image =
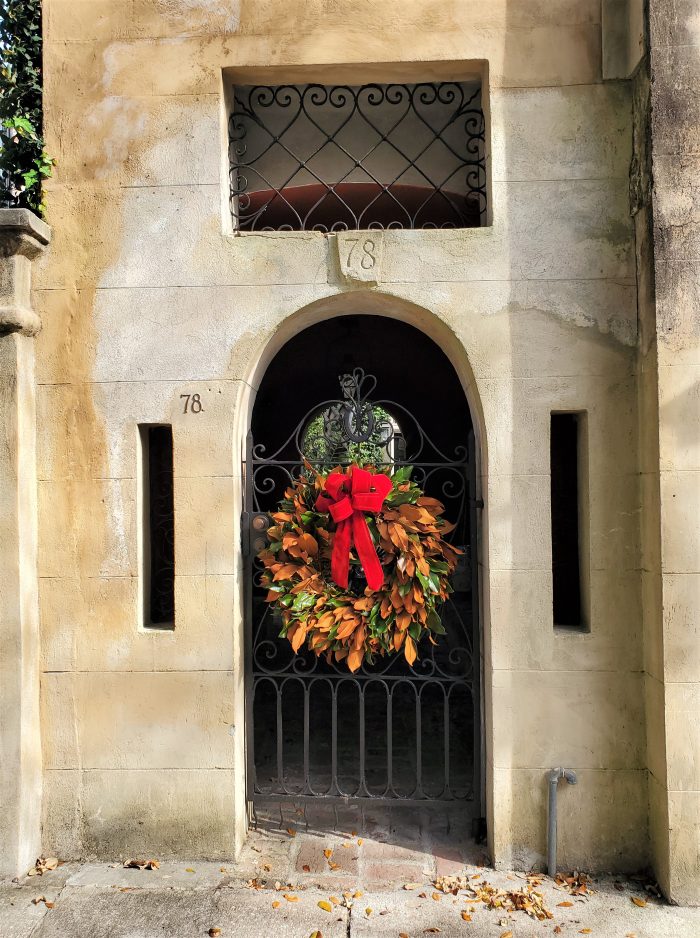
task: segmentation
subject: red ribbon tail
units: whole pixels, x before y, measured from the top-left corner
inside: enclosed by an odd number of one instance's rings
[[[352,528],[350,518],[338,523],[334,537],[331,559],[331,575],[336,584],[347,590],[348,582]]]
[[[355,546],[366,577],[368,587],[374,591],[378,590],[382,587],[384,580],[384,572],[376,552],[366,520],[362,512],[355,511],[352,517],[352,528]]]

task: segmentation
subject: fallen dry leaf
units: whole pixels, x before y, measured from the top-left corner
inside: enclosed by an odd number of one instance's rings
[[[332,895],[328,897],[330,901],[334,906],[339,904],[340,900],[336,896]]]
[[[440,901],[441,897],[440,893],[436,892],[431,893],[431,898],[436,901]]]
[[[193,874],[194,872],[195,874],[195,869],[193,868],[187,868],[186,867],[185,872]]]
[[[279,907],[281,903],[280,904],[279,900],[274,900],[272,903],[272,908],[276,908],[275,909]]]
[[[288,828],[286,832],[291,837],[295,837],[297,832],[296,831],[296,830],[292,828]]]
[[[286,893],[285,892],[284,897],[285,899],[290,902],[294,902],[299,901],[299,897],[295,895]]]
[[[404,932],[400,932],[398,938],[409,938],[409,936]]]
[[[420,887],[421,883],[416,883],[412,882],[410,883],[406,883],[403,885],[403,889],[406,890],[413,890]]]
[[[333,852],[332,849],[324,849],[323,853],[326,859],[330,859],[330,856],[331,858]]]
[[[211,927],[208,931],[208,935],[212,938],[216,938],[216,936],[220,936],[222,933],[221,927]]]
[[[427,898],[427,896],[426,892],[422,892],[418,894],[418,898],[425,899]]]
[[[561,927],[557,925],[553,930],[554,934],[560,934],[563,932],[562,931]]]
[[[310,871],[310,866],[309,864],[305,864],[302,866],[302,870],[307,873],[311,872]]]
[[[435,934],[440,933],[440,929],[436,927],[431,927],[424,929],[424,933],[433,934]]]
[[[332,912],[332,907],[331,903],[325,900],[320,900],[317,904],[319,908],[328,913]]]
[[[500,938],[513,938],[513,934],[512,930],[509,930],[501,934]]]
[[[42,895],[32,899],[32,903],[35,905],[39,904],[40,902],[44,902],[46,901],[44,896]]]
[[[371,916],[372,912],[373,911],[371,907],[367,907],[365,910],[365,913],[367,917]]]
[[[36,861],[34,867],[27,872],[27,876],[39,875],[43,875],[44,872],[50,871],[56,869],[59,863],[58,858],[54,857],[45,858],[40,856]]]
[[[129,859],[123,862],[123,868],[136,868],[140,870],[146,869],[149,870],[154,870],[159,869],[159,861],[155,859],[142,860],[138,859]]]
[[[357,844],[361,846],[363,844],[363,840],[364,839],[360,838],[357,840]]]
[[[593,931],[589,928],[584,928],[579,931],[580,934],[591,934],[592,932]]]
[[[641,908],[646,907],[647,903],[647,900],[635,896],[631,896],[631,901],[637,906]]]
[[[329,868],[333,871],[334,871],[340,868],[339,864],[329,859],[328,864]]]
[[[314,932],[313,931],[309,937],[310,938],[323,938],[322,934],[320,931],[316,930]]]
[[[355,899],[362,897],[363,893],[362,891],[358,890],[356,890],[353,894],[353,898],[357,898]]]
[[[49,901],[45,901],[45,907],[48,909],[53,909],[54,907],[54,902]]]
[[[466,911],[462,911],[461,913],[461,917],[465,922],[469,922],[473,919],[472,918],[471,914]]]
[[[563,907],[568,908],[573,907],[573,903],[569,901],[564,901],[557,904],[557,907]]]

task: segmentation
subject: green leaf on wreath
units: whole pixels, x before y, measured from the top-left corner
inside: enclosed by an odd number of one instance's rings
[[[399,468],[396,472],[392,474],[391,479],[392,482],[395,486],[409,480],[413,469],[413,466],[404,466]]]
[[[426,625],[431,631],[437,634],[446,634],[446,630],[441,621],[440,617],[436,611],[432,609],[427,616]]]

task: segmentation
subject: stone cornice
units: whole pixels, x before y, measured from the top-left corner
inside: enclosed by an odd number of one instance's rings
[[[51,229],[30,210],[21,208],[0,208],[0,335],[16,332],[34,336],[41,328],[41,321],[31,307],[31,262],[40,255],[51,240]]]

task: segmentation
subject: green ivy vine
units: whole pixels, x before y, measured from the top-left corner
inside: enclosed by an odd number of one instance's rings
[[[45,208],[42,190],[43,180],[51,175],[54,160],[46,154],[42,123],[42,29],[41,0],[0,0],[0,204],[28,208],[43,216]]]

